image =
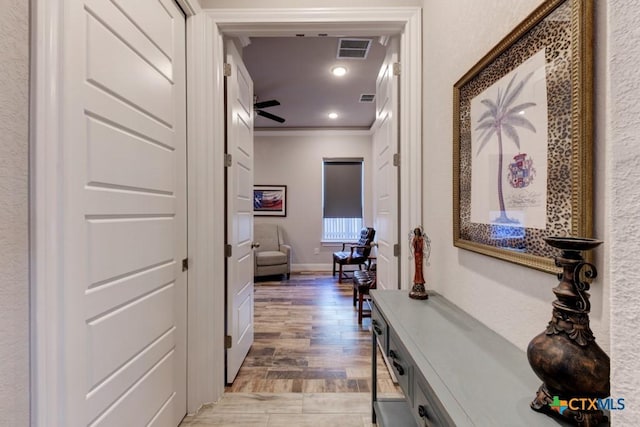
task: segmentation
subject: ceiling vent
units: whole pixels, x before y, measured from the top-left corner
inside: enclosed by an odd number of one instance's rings
[[[368,54],[371,43],[371,39],[362,39],[344,38],[339,39],[337,57],[339,59],[366,59]]]
[[[360,103],[370,103],[374,102],[375,96],[374,94],[361,94],[359,100]]]

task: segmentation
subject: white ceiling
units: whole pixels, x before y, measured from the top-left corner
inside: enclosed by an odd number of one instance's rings
[[[338,37],[250,37],[251,43],[243,49],[244,62],[254,82],[254,92],[259,102],[275,99],[282,105],[267,108],[263,111],[283,117],[287,120],[281,124],[257,115],[255,121],[255,129],[369,129],[375,119],[375,103],[359,103],[360,94],[375,94],[375,81],[384,58],[386,49],[379,42],[379,37],[359,37],[372,39],[371,48],[366,59],[337,59]],[[348,68],[347,75],[340,77],[333,76],[329,71],[336,65],[342,65]],[[338,119],[333,120],[328,118],[328,113],[333,111],[339,114]]]

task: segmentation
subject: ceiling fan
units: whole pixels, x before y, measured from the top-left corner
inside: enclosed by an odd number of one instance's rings
[[[254,103],[254,110],[257,115],[273,120],[280,123],[284,123],[285,119],[276,115],[267,112],[262,110],[263,108],[267,108],[280,105],[279,101],[275,100],[267,100],[269,101],[257,102]]]

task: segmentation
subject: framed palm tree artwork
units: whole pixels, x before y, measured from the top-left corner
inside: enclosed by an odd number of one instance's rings
[[[593,76],[592,33],[593,5],[591,0],[548,0],[536,9],[454,85],[453,140],[453,199],[454,223],[453,238],[455,246],[549,272],[558,272],[553,260],[558,253],[543,241],[547,236],[571,236],[592,237],[592,84]]]

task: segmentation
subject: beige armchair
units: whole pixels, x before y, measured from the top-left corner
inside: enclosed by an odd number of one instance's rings
[[[277,224],[257,223],[254,226],[254,242],[260,245],[254,250],[254,277],[284,274],[290,279],[291,251],[291,246],[284,244],[283,233],[281,228]]]

